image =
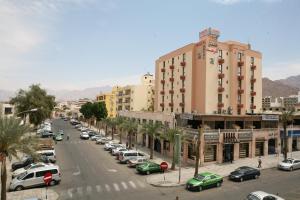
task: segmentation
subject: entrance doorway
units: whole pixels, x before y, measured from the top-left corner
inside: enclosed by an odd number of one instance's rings
[[[154,150],[157,152],[161,153],[161,145],[160,140],[156,138],[154,142]]]
[[[264,154],[264,141],[257,141],[256,143],[255,156],[263,156]]]
[[[239,153],[239,158],[245,158],[249,157],[249,143],[240,143],[239,148],[240,148]]]
[[[276,154],[276,144],[275,146],[276,142],[275,139],[269,139],[268,142],[268,154]]]
[[[223,162],[229,162],[233,160],[234,159],[233,156],[234,148],[234,144],[224,144],[223,151]]]

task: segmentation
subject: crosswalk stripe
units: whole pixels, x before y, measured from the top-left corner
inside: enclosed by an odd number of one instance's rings
[[[97,192],[101,192],[102,190],[101,186],[100,185],[96,185],[96,188]]]
[[[119,184],[114,183],[113,185],[116,191],[120,191],[120,189],[118,185]]]
[[[111,190],[109,185],[107,184],[105,184],[105,187],[108,192],[112,191]]]
[[[80,195],[83,195],[83,188],[82,187],[78,187],[77,189],[77,193]]]
[[[73,198],[73,188],[70,189],[69,188],[67,192],[70,198]]]
[[[129,181],[129,183],[132,187],[132,188],[136,189],[136,186],[134,182],[133,181]]]
[[[128,188],[125,182],[121,182],[122,185],[125,190],[129,189]]]
[[[138,183],[140,187],[145,188],[145,184],[138,180],[137,179],[137,183]]]
[[[91,193],[92,191],[92,187],[91,186],[87,186],[87,193]]]

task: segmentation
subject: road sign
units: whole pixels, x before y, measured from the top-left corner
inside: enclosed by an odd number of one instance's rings
[[[167,162],[162,162],[160,165],[161,170],[165,171],[166,170],[168,169],[168,165]]]
[[[44,175],[43,179],[45,184],[48,185],[49,185],[49,184],[52,180],[52,174],[49,172],[48,172]]]

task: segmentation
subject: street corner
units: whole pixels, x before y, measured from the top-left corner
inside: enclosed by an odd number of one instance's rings
[[[182,182],[178,183],[178,179],[176,178],[171,178],[165,177],[165,180],[163,175],[150,175],[150,176],[146,178],[146,183],[152,186],[157,187],[177,187],[185,185],[185,181],[180,181]]]
[[[46,189],[44,188],[36,188],[38,189],[33,189],[20,191],[12,192],[7,193],[7,200],[20,200],[37,197],[38,198],[45,199],[46,197]],[[60,197],[59,196],[54,190],[50,189],[48,189],[47,194],[47,199],[50,200],[56,200]]]

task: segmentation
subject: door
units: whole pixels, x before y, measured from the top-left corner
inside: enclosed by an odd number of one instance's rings
[[[23,181],[23,186],[26,188],[31,187],[36,185],[34,174],[35,173],[31,173],[29,174],[22,179]]]
[[[232,144],[225,144],[223,150],[223,162],[231,162],[229,161],[233,160],[234,145]]]
[[[300,169],[300,160],[296,160],[294,161],[295,167],[296,169]]]
[[[36,173],[36,181],[38,185],[44,185],[44,179],[43,181],[44,176],[47,171],[39,171],[37,172]]]

